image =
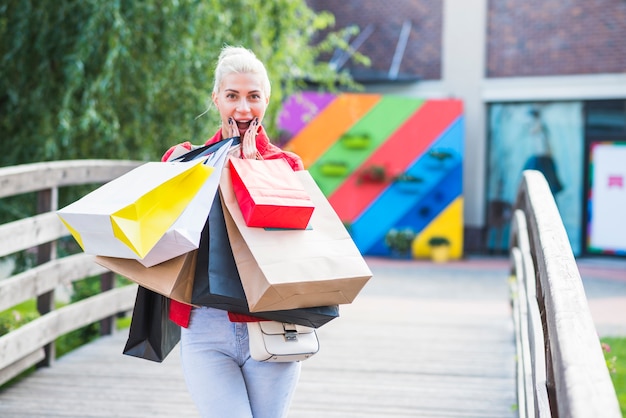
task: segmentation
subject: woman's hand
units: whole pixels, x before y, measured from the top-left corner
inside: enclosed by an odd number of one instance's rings
[[[261,159],[260,155],[257,150],[256,145],[256,137],[258,132],[259,122],[258,118],[255,118],[250,124],[241,142],[241,149],[242,157],[248,159]]]
[[[225,132],[227,132],[227,136],[223,139],[230,138],[238,137],[240,136],[238,128],[236,123],[233,118],[229,118],[228,120],[228,124],[226,128]]]

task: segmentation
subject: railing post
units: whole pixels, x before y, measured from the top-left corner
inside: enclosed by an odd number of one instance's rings
[[[57,189],[46,189],[38,192],[37,199],[37,213],[45,213],[56,209],[57,203]],[[52,311],[55,307],[55,290],[50,291],[42,294],[37,297],[37,309],[40,315],[44,315]],[[37,246],[37,255],[36,260],[38,266],[56,258],[56,247],[55,243],[49,242]],[[43,347],[45,355],[44,359],[36,365],[39,367],[50,367],[54,361],[56,355],[55,342],[53,341]]]
[[[104,318],[100,321],[100,335],[110,335],[113,333],[115,326],[115,316],[112,316]],[[105,292],[114,288],[114,280],[115,280],[113,272],[109,271],[101,275],[101,292]]]

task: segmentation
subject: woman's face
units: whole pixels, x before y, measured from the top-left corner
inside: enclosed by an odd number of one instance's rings
[[[260,126],[269,102],[269,98],[263,90],[262,76],[252,73],[233,73],[228,75],[224,76],[219,87],[219,92],[212,95],[212,99],[219,112],[222,123],[222,134],[224,138],[228,137],[233,135],[227,130],[229,118],[232,118],[236,124],[239,132],[239,137],[243,137],[253,119],[257,118]]]

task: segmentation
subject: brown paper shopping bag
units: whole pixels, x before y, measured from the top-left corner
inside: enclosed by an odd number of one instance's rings
[[[191,300],[197,255],[198,249],[187,253],[161,263],[150,267],[145,267],[138,260],[103,256],[96,256],[94,261],[114,272],[119,274],[144,287],[157,293],[167,297],[184,303],[191,304]]]
[[[291,230],[248,227],[245,222],[234,193],[228,170],[224,170],[220,182],[220,190],[225,208],[224,212],[229,239],[251,312],[300,308],[351,303],[372,276],[371,271],[336,213],[307,170],[295,173],[309,194],[315,206],[308,228],[304,230]]]

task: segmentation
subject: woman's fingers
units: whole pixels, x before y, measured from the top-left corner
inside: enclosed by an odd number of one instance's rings
[[[251,159],[255,159],[257,155],[256,142],[256,137],[258,129],[259,123],[258,118],[255,118],[251,123],[246,132],[243,138],[241,146],[242,154],[243,158]]]
[[[233,118],[229,118],[228,120],[228,124],[229,138],[231,137],[235,137],[239,136],[239,132],[236,124]]]

